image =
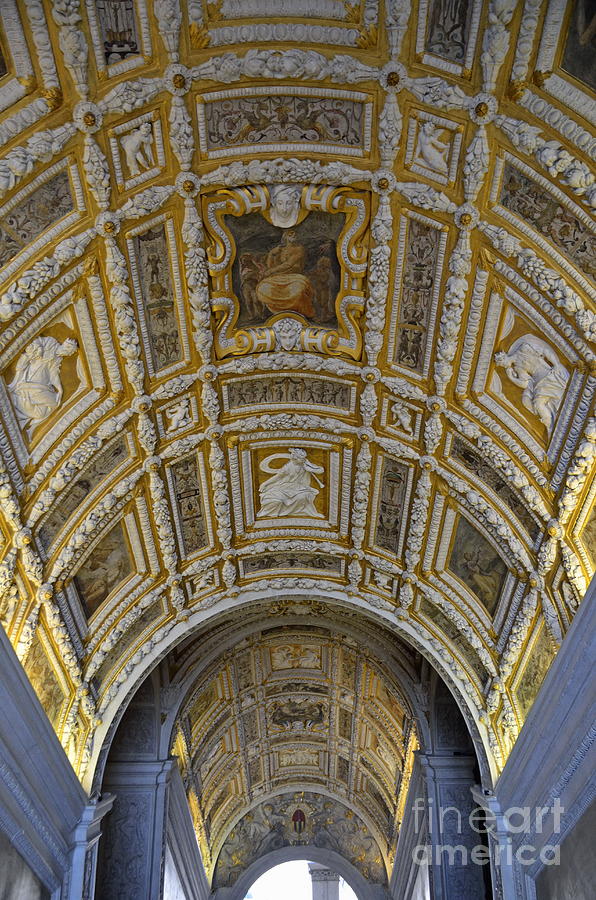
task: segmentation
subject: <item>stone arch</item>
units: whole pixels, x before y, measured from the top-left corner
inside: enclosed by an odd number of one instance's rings
[[[389,633],[395,628],[395,635],[423,655],[431,666],[448,686],[465,721],[472,738],[477,755],[483,783],[491,787],[495,782],[498,770],[488,735],[488,726],[481,721],[482,710],[470,700],[470,694],[465,692],[466,681],[457,681],[445,660],[446,651],[441,655],[433,644],[426,640],[406,620],[396,619],[383,609],[373,609],[360,598],[342,591],[335,590],[328,595],[318,594],[323,601],[361,613],[367,618],[381,620]],[[97,730],[97,737],[101,740],[94,743],[91,762],[86,773],[85,784],[93,789],[98,789],[101,781],[103,769],[118,723],[137,690],[149,674],[170,651],[209,623],[216,623],[221,616],[258,599],[275,600],[278,594],[271,591],[261,592],[251,592],[246,599],[241,593],[201,615],[201,610],[173,628],[153,648],[151,653],[141,659],[127,680],[132,683],[123,700],[118,704],[111,700],[103,713],[103,718]],[[302,592],[285,591],[283,596],[302,597]]]
[[[442,785],[443,772],[455,773],[458,789],[457,802],[467,809],[471,786],[479,780],[490,787],[491,781],[484,781],[487,768],[478,733],[465,715],[466,707],[455,685],[446,681],[444,672],[423,656],[423,647],[386,626],[386,619],[361,608],[353,620],[348,617],[336,624],[333,614],[336,607],[310,612],[307,619],[302,615],[285,613],[273,621],[268,614],[269,598],[259,607],[259,601],[252,598],[252,616],[240,623],[236,617],[227,621],[224,614],[214,614],[195,628],[194,644],[187,634],[184,645],[179,645],[184,662],[173,681],[160,682],[162,674],[169,670],[162,655],[154,663],[145,685],[150,684],[154,703],[151,713],[154,722],[159,721],[159,734],[150,754],[138,758],[159,789],[160,779],[167,780],[176,768],[167,759],[171,750],[175,727],[183,710],[192,707],[194,698],[222,667],[228,664],[237,646],[252,646],[252,642],[271,640],[271,634],[296,630],[307,625],[308,634],[326,633],[329,640],[336,641],[339,634],[352,639],[359,635],[366,648],[365,654],[385,670],[389,685],[394,681],[417,724],[420,741],[420,764],[426,766],[424,777],[437,792],[453,789]],[[123,713],[112,720],[117,739],[106,742],[105,757],[97,772],[97,786],[103,782],[107,789],[131,791],[131,782],[117,781],[127,762],[118,751],[118,732],[129,720],[133,722],[144,702],[136,691]],[[276,786],[221,817],[209,844],[209,871],[214,875],[219,855],[230,833],[252,809],[296,788]],[[341,802],[342,798],[331,783],[328,788],[309,779],[306,774],[300,779],[300,789]],[[458,724],[452,740],[441,738],[437,698],[448,708],[447,721]],[[354,807],[379,846],[386,846],[374,818]],[[419,669],[413,671],[407,658],[397,665],[396,660],[406,648],[419,651]],[[293,597],[294,604],[306,603],[308,598]],[[386,865],[389,861],[385,848],[381,853]],[[434,783],[435,768],[438,761],[440,771]],[[396,636],[405,645],[400,652]],[[193,767],[194,754],[185,765]]]
[[[215,900],[243,900],[251,885],[263,874],[276,866],[289,861],[306,859],[326,865],[331,869],[337,872],[353,889],[359,900],[379,900],[383,894],[382,887],[369,884],[353,865],[342,856],[334,851],[324,848],[308,847],[308,858],[305,853],[305,848],[299,847],[284,847],[272,851],[264,856],[254,861],[243,873],[232,888],[220,888],[215,895]]]

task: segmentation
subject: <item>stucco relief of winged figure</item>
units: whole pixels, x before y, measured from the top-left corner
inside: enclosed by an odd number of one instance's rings
[[[569,374],[549,345],[534,335],[526,335],[515,340],[508,352],[497,353],[495,357],[497,365],[504,367],[509,380],[523,389],[522,402],[527,409],[539,417],[550,435],[569,379]]]
[[[34,428],[50,416],[62,404],[63,388],[60,376],[60,370],[63,359],[75,353],[78,345],[74,339],[68,338],[61,344],[53,337],[47,336],[34,339],[25,349],[16,366],[15,376],[9,386],[9,391],[18,421],[22,428],[29,425],[29,437]]]
[[[259,487],[260,505],[258,517],[304,516],[315,517],[323,516],[315,508],[314,501],[323,485],[317,476],[324,471],[323,467],[316,465],[308,460],[306,451],[301,448],[292,448],[289,453],[276,453],[265,458],[260,465],[261,472],[272,473]],[[280,459],[288,460],[279,468],[271,468],[271,462]],[[319,487],[312,486],[313,479]]]

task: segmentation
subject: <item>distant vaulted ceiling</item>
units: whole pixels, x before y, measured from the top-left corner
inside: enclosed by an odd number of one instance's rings
[[[297,597],[290,601],[255,602],[234,614],[232,629],[224,620],[213,630],[192,637],[166,659],[170,696],[177,699],[172,751],[179,761],[206,869],[219,885],[231,883],[249,863],[285,840],[275,823],[289,820],[298,807],[304,815],[305,835],[298,826],[293,840],[316,840],[316,831],[326,823],[311,817],[316,808],[326,818],[324,803],[338,801],[347,825],[333,836],[333,843],[354,859],[366,844],[365,858],[355,863],[365,877],[383,883],[393,859],[418,737],[410,701],[402,686],[419,680],[420,656],[356,612],[329,628],[338,613],[318,601]],[[351,809],[358,815],[352,823],[346,811]]]
[[[185,652],[210,621],[266,601],[271,618],[302,598],[301,620],[276,635],[274,620],[217,653],[189,684],[174,735],[204,856],[222,885],[235,878],[232,821],[257,841],[260,823],[287,814],[301,783],[303,808],[326,785],[338,810],[353,806],[357,820],[345,824],[369,873],[387,874],[416,731],[412,711],[392,670],[340,626],[348,613],[382,622],[407,657],[426,658],[448,683],[480,735],[493,776],[502,768],[596,566],[594,366],[595,315],[594,22],[590,4],[524,0],[242,0],[51,0],[3,0],[0,14],[0,619],[78,775],[88,788],[114,725],[135,688],[159,661]]]

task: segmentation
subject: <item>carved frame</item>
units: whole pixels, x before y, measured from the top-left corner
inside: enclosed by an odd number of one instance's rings
[[[341,273],[340,290],[335,302],[338,325],[337,330],[310,324],[300,314],[284,312],[271,316],[263,326],[237,327],[241,303],[234,293],[232,285],[232,266],[235,256],[234,240],[224,221],[226,215],[241,216],[256,212],[266,213],[272,207],[269,189],[262,185],[247,185],[239,188],[217,190],[203,196],[202,204],[205,227],[211,241],[207,248],[207,257],[211,286],[211,306],[216,318],[215,352],[218,359],[280,349],[322,353],[359,360],[362,353],[362,331],[359,320],[364,310],[365,300],[364,283],[367,270],[367,252],[360,242],[364,238],[370,214],[370,194],[350,187],[340,187],[304,185],[300,202],[300,213],[314,211],[346,214],[346,221],[339,237],[337,250]],[[282,323],[289,324],[294,333],[289,344],[280,335]]]

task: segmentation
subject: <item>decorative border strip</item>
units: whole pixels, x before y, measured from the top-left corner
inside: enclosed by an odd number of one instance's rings
[[[28,185],[15,193],[0,209],[0,217],[4,216],[39,187],[63,170],[69,170],[71,192],[75,209],[62,218],[48,225],[35,240],[19,251],[0,271],[0,279],[4,282],[11,278],[21,266],[41,249],[46,247],[51,242],[72,225],[81,219],[86,211],[85,200],[77,165],[71,157],[67,157],[54,164],[39,175]]]
[[[364,157],[370,154],[371,148],[374,95],[359,92],[322,88],[270,85],[263,87],[241,88],[210,92],[198,96],[196,100],[200,152],[206,159],[216,159],[248,154],[298,152],[314,149],[317,153],[336,154],[354,157]],[[340,143],[334,144],[320,144],[314,141],[284,142],[265,144],[245,144],[226,149],[209,149],[207,145],[206,120],[206,106],[217,100],[270,95],[281,95],[330,98],[335,99],[348,99],[363,105],[362,148],[346,147]]]

